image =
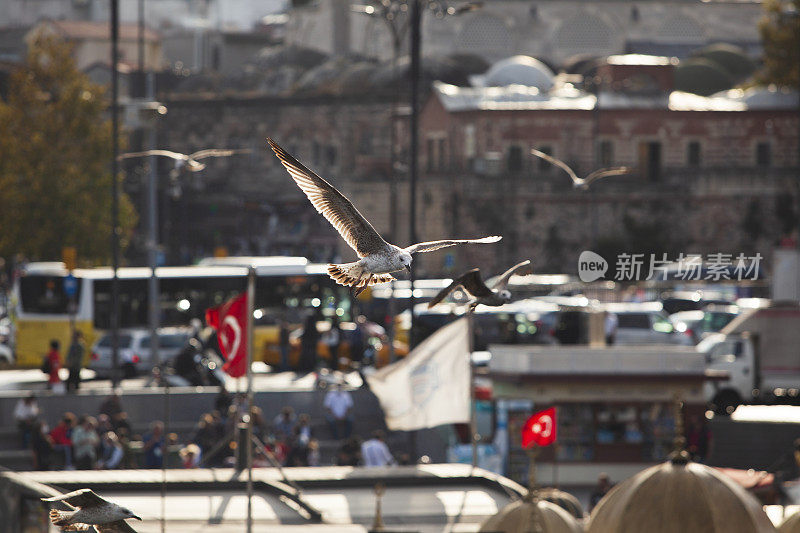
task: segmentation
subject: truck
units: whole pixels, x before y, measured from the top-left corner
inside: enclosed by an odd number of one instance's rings
[[[710,335],[697,345],[697,349],[705,356],[707,368],[713,371],[726,371],[729,375],[729,380],[708,382],[704,385],[706,398],[718,414],[732,413],[741,403],[783,403],[800,404],[800,306],[795,302],[782,303],[778,302],[765,307],[747,310],[743,312],[718,333]]]

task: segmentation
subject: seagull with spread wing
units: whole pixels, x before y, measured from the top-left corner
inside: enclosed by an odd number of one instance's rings
[[[586,190],[592,182],[604,177],[627,174],[631,169],[627,167],[616,167],[600,169],[592,172],[584,178],[579,178],[573,170],[564,162],[548,154],[535,149],[531,149],[531,154],[536,156],[562,169],[569,175],[573,182],[573,187]]]
[[[142,520],[129,510],[102,498],[89,489],[81,489],[63,495],[49,498],[41,498],[46,502],[60,502],[73,510],[65,511],[50,509],[49,516],[52,523],[63,531],[88,531],[92,526],[99,533],[136,533],[134,529],[124,521],[130,518]]]
[[[505,272],[489,286],[485,284],[480,275],[480,270],[476,268],[469,271],[457,278],[447,287],[441,290],[428,304],[428,309],[432,308],[439,303],[458,287],[462,287],[473,300],[469,303],[471,311],[478,305],[501,306],[511,301],[511,294],[507,287],[511,276],[519,272],[531,264],[529,259],[515,265]]]
[[[185,154],[167,150],[155,149],[146,151],[125,153],[119,155],[117,160],[151,156],[161,156],[171,158],[175,160],[176,169],[180,169],[185,165],[190,172],[197,172],[202,170],[206,167],[206,163],[201,163],[200,160],[212,157],[228,157],[236,154],[245,153],[249,153],[251,149],[207,149],[194,152],[190,154]]]
[[[288,172],[316,209],[320,213],[332,224],[349,246],[355,250],[361,260],[350,263],[328,265],[328,273],[338,284],[351,287],[355,295],[360,294],[367,286],[391,281],[395,279],[391,273],[405,269],[410,272],[413,253],[428,252],[464,243],[493,243],[502,239],[498,236],[473,239],[442,240],[419,243],[403,248],[387,243],[347,198],[328,182],[306,167],[272,140],[268,138],[268,143]]]

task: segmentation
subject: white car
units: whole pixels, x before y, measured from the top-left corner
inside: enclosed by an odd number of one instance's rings
[[[129,377],[150,373],[154,365],[153,359],[150,348],[150,331],[146,329],[126,329],[118,331],[119,365],[122,370],[122,376]],[[159,359],[162,363],[171,360],[187,345],[193,331],[188,328],[159,328],[158,333],[158,347]],[[94,371],[98,377],[110,377],[112,368],[112,334],[108,332],[101,336],[92,348],[91,359],[88,368]]]
[[[678,332],[673,322],[663,310],[660,302],[643,302],[641,303],[609,304],[605,305],[606,311],[615,313],[618,321],[615,339],[615,344],[624,345],[665,344],[694,345],[691,337],[683,333]]]

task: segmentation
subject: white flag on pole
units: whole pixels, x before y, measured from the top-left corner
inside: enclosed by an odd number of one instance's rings
[[[444,424],[470,422],[470,360],[468,344],[468,327],[466,318],[462,318],[436,331],[402,360],[381,369],[367,378],[370,388],[378,398],[385,414],[387,427],[392,430],[412,430],[435,427]]]

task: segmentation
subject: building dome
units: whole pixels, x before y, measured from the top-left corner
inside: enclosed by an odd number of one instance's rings
[[[724,474],[702,464],[684,461],[679,458],[648,468],[614,487],[599,503],[591,513],[586,533],[629,533],[645,531],[649,533],[680,533],[691,532],[718,533],[736,531],[744,531],[756,533],[776,531],[756,499]]]
[[[584,519],[584,510],[582,505],[578,499],[574,495],[556,488],[543,488],[538,490],[536,494],[538,498],[555,504],[565,510],[577,519]]]
[[[548,66],[533,57],[522,55],[518,55],[496,62],[483,76],[473,76],[473,85],[488,87],[496,87],[514,85],[534,86],[543,91],[549,91],[553,86],[554,74]]]
[[[800,532],[800,512],[796,512],[785,519],[778,528],[778,533],[796,533]]]
[[[489,518],[481,525],[480,532],[491,533],[582,533],[583,529],[579,521],[566,511],[554,503],[536,498],[526,498],[511,503],[502,508],[497,514]]]

